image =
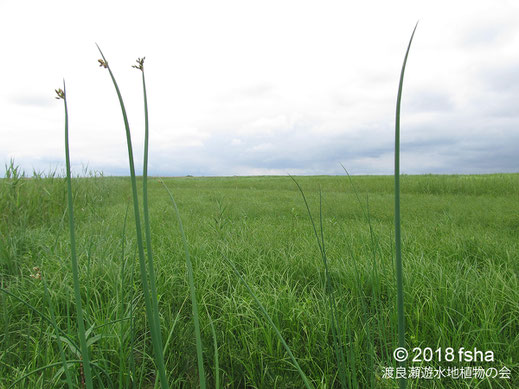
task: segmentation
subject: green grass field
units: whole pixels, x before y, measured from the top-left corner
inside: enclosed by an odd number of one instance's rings
[[[64,101],[66,178],[36,172],[28,179],[11,160],[0,186],[0,316],[0,388],[162,388],[392,388],[517,388],[519,298],[517,249],[519,174],[476,176],[400,176],[400,110],[404,73],[415,26],[403,61],[396,104],[395,131],[395,168],[393,177],[257,177],[148,179],[148,110],[143,57],[133,67],[142,74],[145,124],[143,176],[136,179],[131,133],[123,99],[111,68],[98,45],[100,67],[108,70],[118,98],[124,120],[130,178],[107,178],[93,174],[71,181],[67,100],[65,86],[56,90],[57,98]]]
[[[270,316],[312,385],[321,388],[340,387],[326,287],[326,277],[319,247],[301,194],[291,177],[241,177],[209,178],[187,177],[163,179],[178,203],[190,251],[200,315],[204,364],[208,387],[251,388],[303,388],[303,382],[276,333],[226,259],[233,263]],[[401,176],[402,245],[407,347],[493,350],[494,362],[457,362],[437,362],[408,362],[408,367],[449,367],[478,366],[511,369],[511,379],[408,379],[408,388],[519,388],[518,368],[519,354],[519,174],[476,176]],[[32,371],[42,369],[17,382],[16,388],[67,388],[58,341],[65,352],[74,386],[83,387],[84,374],[77,342],[77,326],[66,214],[66,187],[64,178],[38,175],[29,179],[11,169],[11,177],[0,181],[0,310],[0,388],[6,388]],[[348,386],[387,388],[398,387],[396,380],[383,378],[384,367],[397,367],[392,354],[398,342],[394,256],[394,185],[392,176],[354,176],[351,183],[347,176],[296,177],[304,192],[320,237],[320,190],[322,194],[322,228],[340,335],[347,366]],[[156,374],[139,273],[129,178],[94,177],[73,179],[76,239],[83,310],[95,388],[153,388]],[[166,374],[171,387],[197,387],[199,382],[195,337],[184,249],[174,208],[165,189],[155,178],[148,179],[151,233]],[[57,336],[52,317],[63,335]]]

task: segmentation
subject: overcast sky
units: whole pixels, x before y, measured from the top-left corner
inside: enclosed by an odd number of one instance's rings
[[[416,20],[420,20],[408,63],[404,85],[401,126],[402,174],[519,172],[519,2],[511,0],[461,1],[287,1],[283,0],[155,1],[22,1],[0,0],[0,70],[0,163],[5,164],[12,158],[28,172],[64,168],[64,129],[63,102],[54,99],[55,91],[66,79],[70,121],[70,145],[73,168],[79,173],[84,165],[112,176],[129,174],[124,127],[118,101],[107,70],[99,67],[96,42],[100,45],[118,81],[128,111],[137,165],[142,166],[144,122],[141,73],[131,67],[137,58],[144,56],[150,115],[150,175],[342,174],[341,162],[352,174],[393,174],[394,119],[399,73],[407,44]]]

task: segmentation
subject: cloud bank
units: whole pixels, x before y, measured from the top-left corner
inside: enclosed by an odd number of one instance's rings
[[[96,1],[80,7],[62,1],[46,5],[33,1],[33,14],[24,13],[24,4],[0,3],[0,33],[14,38],[0,42],[2,52],[11,54],[0,76],[0,136],[0,158],[5,164],[12,158],[28,171],[63,168],[63,106],[54,100],[53,91],[66,77],[69,103],[72,160],[77,173],[85,166],[112,175],[128,175],[124,130],[116,96],[106,71],[98,68],[95,40],[102,46],[121,88],[130,117],[136,161],[142,158],[143,114],[140,74],[130,67],[138,56],[147,56],[145,65],[150,109],[150,175],[168,175],[343,174],[341,162],[351,174],[392,174],[395,103],[400,68],[409,35],[416,20],[421,19],[409,59],[402,106],[402,172],[408,174],[518,172],[519,128],[519,24],[519,7],[510,1],[438,2],[425,6],[413,1],[400,1],[390,6],[381,0],[374,5],[327,2],[266,1],[255,5],[239,1],[225,0],[217,5],[208,1],[180,4],[124,2],[128,17],[116,18],[119,2],[103,3]],[[48,23],[57,17],[62,23]]]

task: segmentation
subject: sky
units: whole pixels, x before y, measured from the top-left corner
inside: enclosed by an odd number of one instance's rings
[[[419,19],[405,74],[401,116],[401,172],[405,174],[467,174],[519,172],[519,2],[511,0],[433,1],[224,0],[214,1],[22,1],[0,0],[0,47],[2,55],[0,87],[0,170],[12,160],[29,174],[64,169],[64,102],[55,99],[55,92],[66,80],[72,169],[77,175],[87,171],[115,175],[129,175],[124,125],[117,97],[107,70],[99,67],[96,43],[101,47],[119,84],[128,112],[137,171],[142,171],[144,116],[141,73],[131,67],[138,57],[144,57],[149,109],[150,139],[149,174],[167,176],[202,176],[314,174],[344,174],[341,164],[352,174],[393,174],[395,109],[401,65],[411,33]]]

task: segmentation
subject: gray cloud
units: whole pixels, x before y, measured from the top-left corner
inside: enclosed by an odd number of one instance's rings
[[[246,171],[269,174],[282,174],[304,172],[308,174],[342,174],[341,162],[353,174],[391,174],[393,170],[393,130],[392,126],[365,126],[334,134],[320,133],[318,129],[324,124],[317,121],[302,122],[294,121],[293,126],[272,131],[258,132],[239,139],[235,134],[223,132],[208,137],[200,148],[185,148],[180,153],[170,154],[163,150],[156,150],[152,155],[151,170],[153,174],[176,175],[225,175],[242,174]],[[519,171],[516,154],[519,147],[519,133],[516,129],[519,122],[513,121],[503,122],[498,130],[492,122],[482,122],[461,116],[446,115],[438,118],[435,123],[428,121],[422,124],[407,125],[402,132],[402,172],[409,174],[434,173],[482,173]]]
[[[158,175],[311,174],[342,174],[341,161],[352,174],[391,174],[393,168],[394,104],[400,67],[411,26],[403,28],[416,15],[411,10],[391,13],[385,1],[376,5],[385,11],[373,14],[373,6],[360,2],[344,13],[350,6],[310,7],[268,2],[251,13],[210,6],[211,13],[202,13],[186,1],[173,13],[165,6],[129,7],[124,23],[134,20],[153,20],[153,24],[122,43],[117,32],[126,26],[102,31],[128,108],[134,131],[137,166],[142,148],[142,111],[141,88],[128,65],[140,51],[149,55],[149,86],[151,128],[150,173]],[[516,48],[518,8],[503,0],[488,8],[488,2],[472,2],[469,10],[462,4],[445,2],[428,6],[427,17],[417,31],[406,76],[402,122],[402,171],[406,173],[478,173],[519,170],[516,156],[519,145],[519,59]],[[43,23],[46,18],[35,18],[30,25],[39,34],[11,34],[16,40],[6,41],[6,53],[16,49],[16,61],[7,61],[2,77],[0,130],[4,141],[0,148],[1,160],[17,154],[28,168],[46,169],[53,164],[62,165],[63,124],[62,108],[49,109],[54,100],[48,92],[65,74],[70,81],[72,158],[107,174],[128,175],[128,167],[119,108],[110,82],[99,73],[92,36],[100,31],[84,21],[92,19],[81,13],[70,24],[70,33],[57,42],[53,24]],[[14,20],[7,20],[0,28],[9,32],[19,27]],[[115,20],[116,6],[103,14],[106,20]],[[154,18],[142,18],[142,12],[164,18],[160,24]],[[46,5],[41,11],[57,13],[61,9]],[[18,84],[21,79],[27,80],[25,90]],[[175,14],[175,24],[167,18]]]

